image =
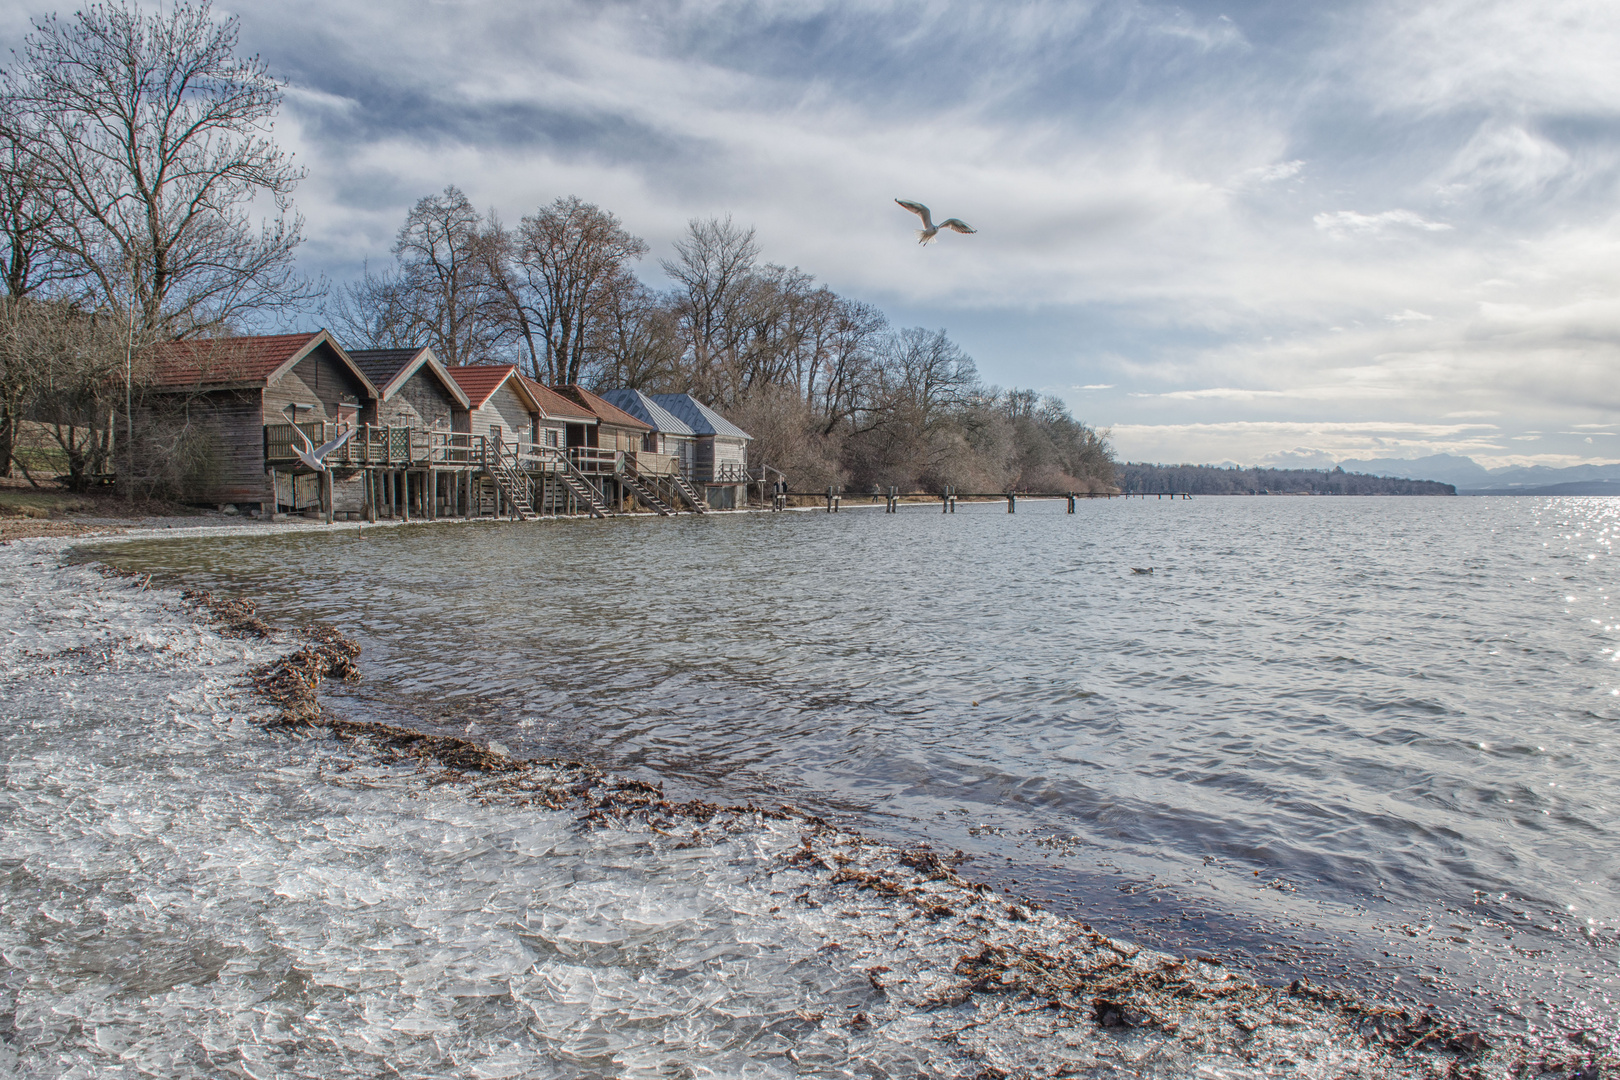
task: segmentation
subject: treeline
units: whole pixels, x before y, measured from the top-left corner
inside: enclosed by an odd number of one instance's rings
[[[1125,463],[1115,466],[1116,484],[1127,493],[1185,492],[1197,495],[1321,494],[1326,495],[1456,495],[1455,486],[1433,481],[1378,477],[1359,473],[1348,473],[1337,467],[1331,471]]]
[[[894,327],[871,305],[836,294],[803,272],[763,260],[752,231],[725,219],[695,220],[662,268],[672,288],[652,290],[633,271],[650,249],[612,214],[576,197],[558,198],[508,227],[451,187],[414,205],[399,230],[391,263],[329,292],[298,275],[294,257],[304,226],[290,199],[303,174],[270,138],[282,88],[258,58],[238,56],[236,19],[215,22],[208,4],[172,4],[147,13],[125,0],[36,21],[0,77],[0,259],[6,327],[0,350],[0,471],[11,474],[19,432],[49,430],[77,486],[112,467],[119,410],[141,391],[140,350],[155,340],[235,334],[245,327],[299,321],[317,309],[342,343],[356,348],[430,345],[447,364],[513,361],[544,382],[692,392],[756,435],[751,458],[785,472],[794,486],[1096,490],[1111,485],[1113,463],[1104,435],[1076,421],[1056,398],[984,385],[969,357],[940,330]]]
[[[394,244],[394,262],[339,290],[328,307],[328,324],[344,343],[379,348],[429,344],[447,363],[514,362],[545,383],[694,393],[754,435],[751,462],[779,469],[797,489],[826,487],[936,489],[948,484],[975,490],[1108,490],[1113,462],[1104,435],[1075,420],[1057,398],[984,385],[971,358],[941,330],[893,327],[876,307],[832,292],[801,270],[763,261],[753,230],[719,218],[693,221],[661,269],[674,286],[664,293],[649,289],[632,270],[649,247],[610,212],[573,196],[556,199],[508,228],[493,214],[483,214],[454,186],[418,202],[406,216]]]

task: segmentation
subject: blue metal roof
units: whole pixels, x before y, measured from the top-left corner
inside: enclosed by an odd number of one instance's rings
[[[616,389],[601,392],[599,396],[645,423],[649,424],[657,431],[664,434],[690,436],[697,434],[690,426],[659,404],[651,397],[637,390],[629,389]]]
[[[714,410],[704,405],[689,394],[663,394],[653,396],[653,401],[682,420],[699,436],[712,435],[752,440],[752,436],[735,426]]]

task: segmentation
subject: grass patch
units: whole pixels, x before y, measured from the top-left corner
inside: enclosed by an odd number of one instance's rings
[[[94,502],[82,495],[46,489],[38,491],[30,490],[0,490],[0,515],[15,517],[45,518],[93,511],[96,507]]]

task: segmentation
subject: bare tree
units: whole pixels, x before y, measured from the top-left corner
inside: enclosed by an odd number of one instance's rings
[[[841,426],[850,422],[863,401],[870,374],[876,363],[874,349],[888,331],[888,320],[879,310],[861,302],[839,297],[827,335],[827,340],[817,356],[817,368],[807,382],[807,397],[817,402],[823,418],[822,434],[830,435]]]
[[[432,347],[441,360],[450,365],[472,364],[487,358],[510,332],[502,317],[500,298],[491,280],[485,221],[460,189],[451,184],[439,195],[421,198],[408,214],[393,248],[398,264],[397,283],[387,283],[380,297],[386,304],[399,303],[399,318],[409,328],[400,335],[403,340]]]
[[[677,283],[677,311],[681,319],[689,357],[689,374],[692,387],[701,396],[713,397],[719,377],[716,368],[725,363],[739,350],[743,333],[738,310],[749,285],[758,255],[754,229],[737,227],[730,217],[690,220],[686,237],[675,244],[677,259],[661,261],[661,268]]]
[[[64,216],[45,183],[40,166],[27,146],[32,138],[24,129],[0,129],[0,246],[0,272],[4,276],[5,296],[24,297],[73,281],[78,275],[73,265],[63,259],[53,240],[60,227]]]
[[[598,337],[600,322],[612,318],[612,304],[635,291],[629,266],[648,252],[645,242],[627,232],[616,216],[574,196],[566,196],[521,220],[513,255],[523,278],[525,302],[517,304],[533,314],[532,325],[540,331],[543,354],[531,358],[541,378],[552,383],[577,384],[585,370],[592,341]]]
[[[339,287],[329,298],[323,313],[328,327],[347,345],[359,348],[408,348],[416,345],[418,333],[410,297],[401,276],[395,268],[373,273],[367,263],[359,280]]]
[[[102,304],[124,310],[132,287],[142,326],[179,337],[265,311],[300,306],[314,294],[293,269],[303,223],[290,206],[290,194],[302,174],[269,137],[282,90],[259,57],[237,57],[237,20],[215,23],[207,0],[147,14],[126,3],[91,5],[66,22],[52,16],[36,22],[0,83],[7,117],[27,132],[26,150],[58,206],[68,208],[52,231],[58,251],[95,284]],[[252,205],[273,206],[270,217],[255,223]]]
[[[16,454],[19,422],[26,417],[54,446],[66,464],[68,487],[82,491],[96,478],[110,474],[115,437],[114,426],[126,398],[130,341],[128,323],[118,316],[86,311],[67,301],[8,298],[0,303],[0,408],[8,422],[0,436],[0,448],[10,457]]]
[[[679,319],[666,301],[627,272],[615,280],[603,299],[588,350],[592,363],[586,384],[599,389],[622,387],[659,392],[682,392],[688,387],[681,365],[682,339]]]

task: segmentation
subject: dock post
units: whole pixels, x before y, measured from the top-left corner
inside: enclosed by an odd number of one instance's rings
[[[827,490],[826,499],[826,507],[829,514],[833,512],[833,489],[830,485]]]
[[[942,513],[949,513],[949,486],[947,485],[942,492]]]
[[[1007,513],[1011,514],[1015,513],[1016,497],[1015,493],[1009,492],[1007,496]]]

